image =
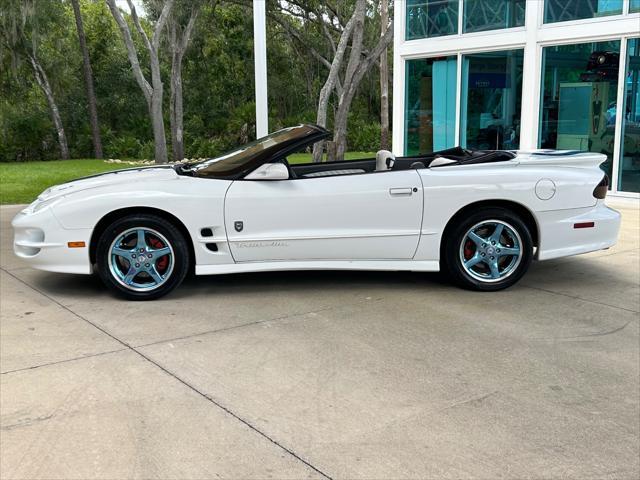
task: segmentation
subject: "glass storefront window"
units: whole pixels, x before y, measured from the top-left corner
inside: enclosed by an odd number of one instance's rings
[[[631,0],[630,3],[630,11],[631,13],[640,12],[640,0]]]
[[[542,86],[539,137],[540,148],[577,150],[604,153],[608,159],[602,166],[611,179],[612,161],[615,138],[615,123],[620,44],[619,40],[606,42],[544,47],[543,52],[543,82]]]
[[[526,0],[466,0],[464,3],[464,32],[475,32],[516,27],[523,26],[525,21]]]
[[[455,56],[410,60],[406,61],[405,133],[405,155],[415,155],[445,149],[455,146],[455,117],[456,95],[457,61]]]
[[[406,7],[406,40],[430,37],[435,37],[456,34],[458,33],[458,0],[407,0]]]
[[[640,192],[640,38],[628,40],[627,47],[627,68],[625,78],[625,90],[623,102],[623,115],[621,152],[619,166],[618,187],[619,191]]]
[[[545,0],[544,11],[544,23],[550,23],[614,15],[622,13],[623,0]]]
[[[461,146],[472,149],[489,149],[494,150],[519,148],[523,63],[523,49],[497,52],[473,54],[463,56],[461,99],[461,135],[460,142]]]

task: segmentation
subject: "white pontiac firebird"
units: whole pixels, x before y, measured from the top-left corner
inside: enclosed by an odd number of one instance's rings
[[[621,215],[603,204],[609,180],[599,167],[606,156],[593,153],[542,151],[527,152],[466,150],[458,147],[415,157],[394,157],[390,152],[380,151],[375,158],[324,163],[290,164],[286,157],[330,136],[328,131],[315,125],[300,125],[275,132],[217,158],[177,165],[127,169],[93,176],[49,188],[13,219],[15,253],[35,268],[55,272],[90,274],[95,270],[108,287],[129,299],[155,299],[176,288],[192,268],[199,275],[262,271],[327,269],[411,271],[445,271],[459,286],[492,292],[513,285],[524,275],[533,259],[544,260],[604,249],[616,244]]]

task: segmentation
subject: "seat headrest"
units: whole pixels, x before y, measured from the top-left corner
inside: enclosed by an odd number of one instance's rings
[[[388,170],[392,168],[395,162],[395,156],[392,152],[385,150],[379,150],[376,155],[376,171],[383,171]]]

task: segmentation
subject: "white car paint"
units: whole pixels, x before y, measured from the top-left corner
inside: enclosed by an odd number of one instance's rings
[[[232,254],[236,262],[259,261],[316,260],[407,260],[413,259],[419,240],[423,206],[423,189],[418,171],[413,169],[380,174],[350,175],[301,179],[286,181],[235,181],[227,192],[225,211],[226,229]],[[244,227],[240,233],[234,229],[235,220],[243,221]]]
[[[507,201],[525,208],[535,220],[539,242],[535,258],[543,260],[608,248],[616,243],[621,216],[592,194],[603,175],[597,166],[605,160],[604,155],[588,153],[564,155],[555,152],[547,156],[519,151],[515,159],[503,162],[378,172],[338,176],[281,180],[221,180],[178,175],[171,167],[130,169],[78,180],[49,189],[13,219],[15,253],[35,268],[57,272],[88,274],[92,272],[89,250],[94,230],[104,216],[135,207],[152,208],[172,215],[184,225],[195,253],[196,275],[271,270],[340,269],[438,271],[443,231],[451,218],[464,207],[483,201]],[[574,229],[575,222],[595,222],[594,228]],[[86,248],[68,248],[68,242],[85,242]],[[211,228],[214,237],[202,237],[202,228]],[[214,252],[206,248],[206,243],[216,243],[218,250]],[[241,232],[233,228],[236,220],[244,223]]]

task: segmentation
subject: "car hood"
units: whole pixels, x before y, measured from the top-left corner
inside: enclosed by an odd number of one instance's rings
[[[82,178],[48,188],[38,196],[38,200],[42,201],[64,196],[81,191],[118,184],[134,183],[173,179],[178,176],[172,166],[167,165],[165,166],[142,167],[119,170],[103,173]]]

